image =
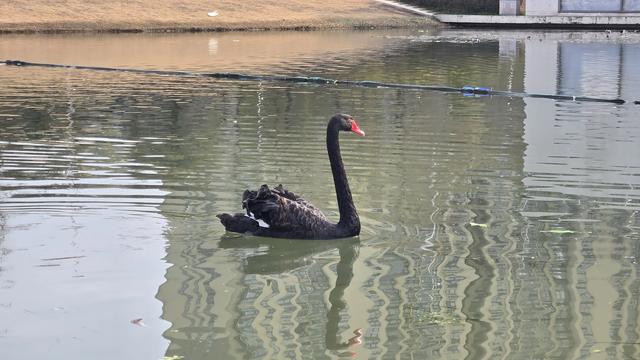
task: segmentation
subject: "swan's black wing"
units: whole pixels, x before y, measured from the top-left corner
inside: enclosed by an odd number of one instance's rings
[[[246,191],[243,195],[243,208],[247,210],[247,215],[255,219],[259,222],[259,226],[263,228],[268,228],[272,231],[313,232],[319,229],[325,228],[329,223],[324,214],[318,209],[304,200],[280,186],[273,190],[269,189],[267,185],[262,185],[259,191]]]
[[[228,231],[240,233],[254,233],[260,230],[258,222],[248,217],[242,213],[230,214],[226,213],[222,213],[217,215],[221,222],[225,227],[226,230]]]
[[[326,217],[322,211],[301,197],[297,195],[285,188],[280,184],[271,191],[274,192],[286,198],[296,202],[308,208],[310,212],[314,213],[321,218],[326,219]]]

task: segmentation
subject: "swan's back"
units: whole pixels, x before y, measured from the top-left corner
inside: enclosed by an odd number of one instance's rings
[[[271,191],[273,195],[274,194],[284,197],[297,203],[307,208],[309,214],[314,214],[312,216],[326,220],[326,217],[322,211],[309,202],[285,188],[280,184]]]

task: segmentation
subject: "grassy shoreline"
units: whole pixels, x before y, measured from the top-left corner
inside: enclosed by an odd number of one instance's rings
[[[130,33],[141,32],[189,32],[287,30],[354,29],[416,27],[437,27],[437,21],[395,10],[371,0],[308,0],[304,2],[288,2],[248,0],[243,1],[221,0],[212,5],[211,1],[197,0],[169,0],[158,4],[150,0],[115,0],[106,5],[99,2],[76,0],[57,1],[37,0],[15,0],[10,3],[0,4],[0,33],[65,33],[88,32]]]

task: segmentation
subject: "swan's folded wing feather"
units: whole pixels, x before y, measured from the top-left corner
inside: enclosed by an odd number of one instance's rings
[[[282,195],[279,191],[271,191],[264,184],[258,192],[250,192],[243,202],[243,207],[245,207],[249,216],[253,217],[257,220],[263,220],[271,229],[288,230],[297,230],[304,229],[311,230],[317,228],[319,224],[327,221],[325,215],[316,208],[307,203],[294,200],[289,196]],[[298,200],[302,198],[296,197]]]
[[[322,211],[306,200],[285,188],[282,184],[280,184],[271,191],[275,193],[288,199],[296,202],[303,206],[308,208],[310,212],[314,214],[314,215],[323,219],[326,219],[326,217]]]

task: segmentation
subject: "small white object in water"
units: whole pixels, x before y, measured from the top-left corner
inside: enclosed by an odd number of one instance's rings
[[[214,17],[219,15],[218,11],[211,11],[213,12],[208,12],[207,16],[208,15],[210,17]]]
[[[216,54],[218,50],[218,40],[214,38],[210,38],[208,44],[208,49],[210,54]]]

